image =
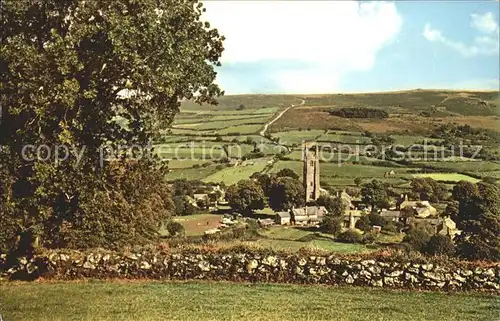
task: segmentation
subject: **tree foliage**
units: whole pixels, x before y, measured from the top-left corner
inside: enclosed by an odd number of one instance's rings
[[[376,208],[388,208],[390,205],[390,200],[387,191],[389,187],[380,181],[376,180],[372,180],[372,181],[364,184],[361,190],[362,199],[364,203],[372,205],[372,211]]]
[[[296,179],[289,177],[284,177],[277,178],[273,181],[269,193],[269,204],[272,209],[276,211],[287,210],[293,207],[299,207],[305,205],[305,192],[302,183]]]
[[[328,111],[331,115],[339,117],[350,118],[364,118],[383,119],[389,117],[389,114],[385,111],[381,109],[370,108],[358,107],[351,107],[349,108],[343,108],[330,110]]]
[[[455,247],[450,237],[443,235],[433,235],[426,244],[423,249],[424,253],[432,255],[438,255],[453,256],[455,253]]]
[[[457,224],[457,228],[462,231],[456,238],[457,249],[460,256],[471,259],[487,259],[496,261],[500,261],[500,236],[498,232],[500,229],[500,189],[498,185],[481,182],[475,184],[461,181],[453,189],[453,197],[458,203],[458,213],[453,218]]]
[[[192,99],[198,102],[214,103],[221,90],[213,83],[216,75],[214,67],[219,65],[223,38],[205,22],[200,21],[203,6],[195,1],[151,0],[83,1],[79,0],[11,1],[2,2],[1,15],[2,49],[0,53],[0,146],[0,250],[8,250],[38,239],[42,245],[53,247],[113,246],[153,238],[160,224],[168,218],[173,207],[167,186],[163,179],[165,170],[154,158],[149,145],[163,129],[170,125],[182,99]],[[66,146],[82,155],[77,162],[75,156],[65,161],[22,157],[23,148],[28,145],[48,146],[53,153],[57,146]],[[110,161],[102,161],[104,146],[141,145],[140,152],[147,156],[132,162],[121,153]]]
[[[412,191],[419,195],[420,200],[427,200],[432,202],[436,202],[441,201],[446,199],[448,193],[447,191],[447,187],[444,183],[439,183],[433,179],[428,177],[426,178],[414,178],[411,183]]]
[[[175,214],[178,215],[182,216],[187,215],[191,215],[195,214],[197,210],[195,206],[192,204],[188,198],[189,197],[185,195],[183,196],[175,196],[173,197],[173,201],[175,208]]]
[[[319,202],[318,205],[326,206],[324,207],[327,208],[328,212],[324,217],[322,223],[322,227],[326,232],[335,236],[339,235],[342,231],[342,225],[343,219],[346,209],[346,207],[341,198],[337,197],[323,196],[318,199]]]
[[[226,193],[226,197],[230,206],[233,210],[247,214],[250,214],[254,211],[258,209],[263,209],[265,204],[264,199],[264,194],[262,189],[259,184],[258,184],[252,180],[242,180],[236,184],[229,187]]]
[[[322,195],[316,200],[316,204],[319,206],[324,206],[328,211],[330,213],[335,216],[340,216],[344,213],[347,206],[342,200],[342,199],[338,197],[334,197],[327,195]]]
[[[282,169],[276,173],[276,177],[288,177],[292,178],[296,180],[299,180],[299,175],[298,175],[292,170],[288,168],[284,168]]]
[[[168,232],[171,237],[183,235],[185,233],[185,229],[183,225],[181,223],[173,221],[169,221],[166,228]]]
[[[402,241],[409,244],[413,249],[417,251],[422,252],[430,239],[433,233],[432,227],[425,222],[415,223],[411,224]]]
[[[339,234],[336,240],[340,242],[349,243],[361,243],[363,239],[363,238],[362,234],[358,231],[354,229],[349,229]]]

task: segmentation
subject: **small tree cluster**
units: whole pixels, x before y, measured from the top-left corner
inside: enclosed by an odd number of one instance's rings
[[[419,196],[420,200],[427,200],[432,202],[436,202],[441,201],[446,199],[448,194],[447,187],[444,183],[439,183],[431,178],[414,178],[411,183],[412,191]]]

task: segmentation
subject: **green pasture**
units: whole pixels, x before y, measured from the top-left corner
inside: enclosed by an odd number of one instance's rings
[[[1,301],[1,313],[4,320],[74,321],[98,320],[102,321],[115,320],[240,320],[262,321],[315,320],[361,321],[382,320],[414,321],[441,320],[498,320],[498,297],[486,294],[403,291],[355,287],[343,287],[215,282],[164,282],[144,281],[108,281],[54,282],[20,283],[5,283],[0,285]]]
[[[261,159],[254,159],[243,162],[242,164],[237,166],[227,167],[208,176],[203,179],[203,181],[208,182],[223,182],[227,185],[231,185],[236,183],[243,179],[247,179],[254,173],[263,171],[266,166],[269,159],[265,158]]]
[[[166,175],[166,179],[170,181],[178,179],[196,180],[200,180],[212,174],[219,170],[215,167],[218,166],[214,164],[208,167],[194,168],[185,168],[173,169],[169,171]]]
[[[474,183],[478,182],[480,180],[466,175],[455,173],[421,173],[419,174],[413,174],[414,177],[428,177],[433,179],[437,181],[443,181],[456,182],[464,180],[464,181],[468,181]]]
[[[229,135],[238,133],[239,134],[244,135],[257,133],[263,126],[264,125],[242,125],[238,126],[234,126],[225,128],[218,130],[215,132],[220,135]]]
[[[322,135],[316,140],[324,142],[332,142],[344,144],[368,144],[371,142],[371,138],[363,136],[359,133],[354,132],[352,133],[345,132],[343,133],[333,132],[329,132]]]
[[[321,136],[325,132],[320,130],[301,130],[303,131],[295,130],[291,130],[293,131],[277,132],[272,134],[273,137],[279,138],[280,143],[284,144],[289,146],[294,144],[301,145],[305,141],[315,141],[317,137]]]
[[[500,171],[500,163],[496,162],[482,161],[461,161],[463,162],[455,161],[440,161],[438,162],[427,162],[417,163],[420,164],[430,166],[437,168],[447,169],[462,172],[481,172],[496,171]]]

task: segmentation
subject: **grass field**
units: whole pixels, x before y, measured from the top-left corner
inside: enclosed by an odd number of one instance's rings
[[[333,178],[336,177],[351,178],[357,177],[377,179],[383,178],[385,173],[389,171],[394,170],[396,174],[396,177],[400,175],[404,175],[407,170],[406,168],[386,167],[350,164],[322,163],[320,165],[320,173],[321,179]],[[284,168],[289,168],[296,172],[299,176],[302,175],[302,161],[278,161],[273,166],[271,172],[277,172]]]
[[[273,133],[271,136],[279,138],[280,143],[289,146],[293,144],[301,145],[305,141],[314,141],[318,137],[324,134],[324,131],[316,130],[304,130],[300,131],[288,131]]]
[[[254,243],[261,247],[270,249],[275,250],[283,250],[289,252],[296,252],[303,248],[315,249],[322,250],[329,252],[340,253],[361,253],[375,251],[376,249],[371,249],[361,244],[341,243],[328,240],[313,240],[305,242],[301,241],[286,240],[268,239],[262,239],[250,243]]]
[[[96,281],[91,282],[25,283],[12,283],[0,285],[1,301],[1,312],[4,320],[48,320],[52,321],[67,320],[247,320],[255,321],[262,320],[393,320],[403,321],[408,320],[487,320],[492,321],[498,319],[498,298],[492,295],[454,294],[400,291],[365,288],[260,284],[247,284],[200,282],[111,282]]]
[[[257,172],[261,172],[265,167],[269,159],[265,158],[261,159],[254,159],[239,166],[233,167],[227,167],[208,176],[203,179],[203,181],[208,182],[223,182],[227,185],[231,185],[236,183],[241,180],[249,178],[253,173]]]
[[[471,182],[475,183],[479,181],[480,180],[466,175],[454,173],[424,173],[422,174],[415,174],[412,176],[417,177],[429,177],[437,181],[446,181],[457,182],[462,180]]]
[[[440,162],[426,162],[421,164],[423,165],[432,166],[438,168],[448,169],[457,171],[468,172],[479,172],[496,171],[500,171],[500,163],[491,162],[483,161],[442,161]]]
[[[376,248],[367,248],[366,246],[359,244],[353,244],[334,242],[330,235],[324,234],[317,235],[314,230],[310,230],[306,228],[282,226],[274,226],[260,231],[260,234],[265,237],[255,242],[258,246],[268,248],[275,250],[283,250],[292,252],[296,252],[302,248],[307,248],[318,249],[330,252],[345,253],[357,253],[374,251]],[[312,237],[308,240],[303,240],[308,236]]]
[[[174,221],[181,223],[184,227],[186,236],[194,236],[203,235],[205,231],[209,229],[218,227],[222,216],[215,214],[193,214],[195,215],[183,216],[178,216],[174,218]]]
[[[166,175],[166,179],[170,181],[178,179],[196,180],[200,180],[216,172],[216,165],[211,165],[211,166],[199,168],[181,168],[172,170]]]

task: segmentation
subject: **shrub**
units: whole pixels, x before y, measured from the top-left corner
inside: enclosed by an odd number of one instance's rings
[[[372,225],[369,218],[369,215],[363,215],[365,216],[361,216],[359,220],[356,222],[355,227],[366,232],[367,232],[371,231],[372,227]]]
[[[366,232],[362,237],[362,243],[365,244],[370,244],[374,243],[377,237],[377,235],[375,233],[371,232]]]
[[[237,226],[235,226],[232,228],[232,232],[233,238],[237,239],[241,239],[245,237],[246,227],[241,225]]]
[[[369,214],[368,217],[370,221],[370,224],[373,225],[381,226],[383,228],[387,227],[386,226],[389,222],[389,220],[382,216],[378,214]]]
[[[433,235],[429,240],[423,249],[424,253],[434,255],[443,255],[450,256],[454,255],[455,251],[455,247],[450,237],[443,235]]]
[[[167,225],[167,230],[169,234],[171,237],[179,235],[183,235],[185,231],[184,227],[181,223],[173,221],[169,221]]]
[[[347,243],[360,243],[363,239],[363,237],[361,233],[356,230],[352,229],[349,229],[342,233],[337,237],[337,241]]]
[[[413,249],[417,251],[422,252],[424,248],[429,241],[431,237],[431,235],[428,230],[424,228],[419,226],[414,226],[416,227],[411,227],[403,239],[403,242],[410,244]]]
[[[335,236],[339,235],[342,229],[342,218],[340,217],[335,217],[330,215],[326,215],[328,216],[325,216],[321,225],[324,231]]]
[[[398,227],[395,222],[391,221],[389,221],[383,228],[382,232],[393,233],[398,233]]]

